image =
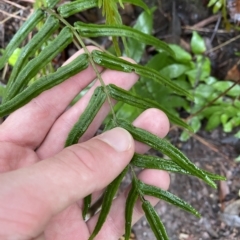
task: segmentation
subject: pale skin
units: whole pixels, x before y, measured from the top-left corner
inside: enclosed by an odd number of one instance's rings
[[[96,137],[92,137],[109,111],[109,106],[106,102],[87,131],[81,139],[79,144],[64,149],[64,143],[69,132],[85,108],[96,85],[77,103],[72,108],[66,109],[73,98],[95,78],[95,74],[91,66],[80,73],[61,84],[43,93],[26,105],[13,113],[6,119],[0,127],[0,239],[9,240],[87,240],[95,226],[98,216],[93,216],[86,223],[82,218],[83,198],[93,192],[93,203],[97,200],[102,193],[104,188],[121,172],[130,161],[134,152],[143,153],[150,149],[145,145],[134,141],[131,135],[124,129],[117,128]],[[100,240],[118,240],[124,233],[124,207],[128,189],[115,199],[108,217],[102,229],[95,239]],[[149,109],[143,113],[134,121],[134,125],[147,130],[161,137],[165,136],[169,129],[169,123],[165,114],[158,109]],[[135,73],[125,73],[108,70],[98,67],[103,79],[106,84],[113,83],[123,88],[128,89],[137,81],[138,77]],[[154,185],[166,190],[170,184],[169,176],[165,171],[149,170],[143,170],[137,177],[146,183]],[[135,206],[133,217],[133,224],[143,216],[140,201]],[[157,204],[157,199],[146,197],[153,205]],[[90,51],[95,48],[89,47]]]

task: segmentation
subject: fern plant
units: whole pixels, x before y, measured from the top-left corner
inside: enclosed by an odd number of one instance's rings
[[[167,141],[156,136],[145,130],[135,127],[129,122],[117,117],[112,106],[112,98],[140,109],[157,108],[164,111],[172,123],[186,129],[191,129],[185,122],[168,111],[166,107],[154,101],[133,94],[112,84],[106,86],[98,70],[97,65],[110,69],[126,72],[134,72],[139,75],[167,86],[177,94],[193,99],[190,93],[177,85],[154,69],[129,62],[103,51],[94,50],[90,53],[81,38],[86,37],[112,36],[116,54],[120,56],[121,52],[117,38],[122,37],[123,44],[126,48],[128,38],[136,39],[172,55],[173,51],[163,42],[139,31],[123,25],[118,10],[118,5],[123,6],[127,2],[138,6],[149,12],[147,5],[141,0],[79,0],[66,3],[55,9],[60,0],[46,0],[47,7],[36,10],[15,35],[0,58],[0,69],[2,69],[14,51],[35,28],[40,21],[44,21],[45,23],[22,50],[14,67],[7,84],[0,108],[0,116],[6,116],[27,103],[43,92],[61,83],[91,65],[102,86],[96,88],[88,105],[70,132],[66,140],[65,147],[75,144],[88,128],[91,123],[105,101],[110,104],[112,111],[112,117],[105,127],[105,131],[118,126],[122,127],[131,133],[134,139],[146,144],[167,156],[170,160],[163,159],[153,156],[135,154],[131,162],[124,170],[107,188],[104,194],[101,210],[98,221],[92,234],[89,239],[94,239],[100,230],[110,210],[111,204],[123,178],[130,168],[132,175],[132,187],[126,200],[125,219],[125,240],[130,238],[132,215],[135,202],[139,199],[142,203],[142,208],[151,227],[157,239],[168,239],[166,231],[158,215],[151,204],[144,197],[145,195],[152,196],[162,199],[199,217],[199,213],[191,206],[181,199],[167,191],[146,184],[138,180],[134,171],[134,166],[150,169],[157,169],[195,176],[201,179],[211,186],[216,187],[215,180],[225,180],[225,178],[200,169],[195,165],[179,150]],[[59,68],[54,72],[44,76],[30,84],[30,80],[36,76],[40,70],[50,62],[76,38],[78,42],[86,53],[80,55],[70,63]],[[73,27],[64,19],[76,13],[94,7],[101,7],[103,15],[106,16],[106,24],[100,25],[75,22]],[[84,199],[83,219],[85,218],[91,204],[91,194]],[[58,29],[60,32],[47,47],[41,48]],[[60,31],[60,22],[64,27]],[[35,55],[36,50],[41,53]]]

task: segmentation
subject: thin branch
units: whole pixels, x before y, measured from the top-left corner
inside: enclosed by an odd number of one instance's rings
[[[1,8],[0,11],[1,12],[7,16],[8,16],[8,19],[7,20],[11,18],[14,18],[22,20],[26,20],[26,18],[19,16],[16,15],[18,14],[23,11],[21,10],[20,10],[16,12],[13,14],[11,14],[2,10]],[[5,19],[1,22],[0,23],[1,24],[6,21]]]
[[[221,44],[216,47],[209,50],[204,53],[207,55],[208,55],[208,54],[217,50],[220,48],[221,48],[229,44],[234,41],[235,41],[240,38],[240,35],[239,35],[235,37],[230,39],[230,40],[227,41]]]
[[[192,31],[190,32],[195,31],[208,33],[212,33],[215,32],[214,29],[204,28],[197,27],[191,26],[183,26],[182,28],[186,30],[184,31]],[[216,33],[221,34],[231,33],[234,31],[232,30],[230,31],[226,30],[222,30],[220,29],[216,31]]]
[[[111,99],[110,95],[106,86],[100,74],[94,61],[93,60],[92,56],[88,49],[84,43],[81,37],[76,31],[74,27],[70,24],[63,18],[56,13],[50,9],[46,8],[42,8],[51,15],[53,15],[57,18],[64,24],[69,27],[72,31],[72,32],[84,50],[85,53],[88,54],[89,58],[89,60],[95,72],[97,77],[104,89],[104,93],[105,92],[107,96],[107,100],[109,104],[111,111],[111,112],[113,116],[113,120],[116,126],[117,126],[117,121],[113,105]]]
[[[11,1],[7,0],[1,0],[6,3],[14,6],[21,9],[25,10],[27,8],[23,6]]]
[[[193,27],[198,28],[203,27],[218,20],[218,19],[220,16],[220,14],[215,14],[217,15],[214,15],[208,18],[203,20],[192,26]]]
[[[190,135],[196,139],[204,145],[208,147],[208,148],[224,157],[227,161],[228,160],[230,159],[224,154],[220,152],[218,147],[217,147],[211,143],[210,143],[201,137],[196,134],[191,134],[190,132]]]
[[[221,97],[225,95],[226,95],[227,91],[228,92],[235,86],[240,82],[240,80],[239,80],[236,82],[222,93],[215,98],[207,104],[204,106],[199,110],[195,113],[191,114],[185,121],[189,121],[188,120],[202,112],[203,110],[210,106],[215,102]]]
[[[211,37],[210,41],[212,44],[214,37],[215,39],[215,37],[217,33],[218,28],[219,30],[219,26],[221,22],[222,17],[219,15],[217,22],[215,26],[214,31]]]

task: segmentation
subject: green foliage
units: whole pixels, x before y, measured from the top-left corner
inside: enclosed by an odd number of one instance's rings
[[[192,129],[183,121],[169,112],[165,107],[161,105],[156,102],[146,98],[141,98],[132,94],[128,91],[126,91],[112,84],[111,83],[108,87],[110,96],[118,101],[121,101],[134,107],[135,107],[146,110],[146,109],[151,108],[157,108],[165,112],[171,122],[184,128],[186,128],[190,130],[191,131]]]
[[[226,0],[210,0],[208,4],[208,7],[212,7],[213,9],[213,13],[216,13],[221,10],[221,9],[225,4]]]
[[[39,31],[33,38],[22,50],[18,55],[14,64],[14,68],[10,78],[9,77],[8,84],[8,92],[12,91],[11,90],[11,87],[13,83],[14,82],[21,81],[17,77],[21,69],[26,66],[29,61],[30,57],[35,54],[47,40],[59,27],[59,22],[54,16],[50,16],[47,20],[45,24],[42,29],[39,30]],[[5,97],[7,100],[8,96],[10,99],[12,94],[13,95],[15,91],[16,87],[17,86],[15,86],[10,95]],[[50,49],[48,48],[47,48],[43,51],[47,51]],[[18,48],[13,52],[15,53]],[[41,62],[45,63],[45,60]],[[37,72],[40,69],[36,69]],[[41,64],[39,66],[42,68]],[[12,58],[10,57],[9,61]],[[41,61],[40,59],[39,64]],[[40,57],[39,55],[38,58]]]
[[[142,194],[155,197],[170,203],[180,208],[197,216],[198,217],[200,217],[200,215],[194,208],[184,201],[167,191],[165,191],[161,189],[154,186],[148,185],[140,181],[138,181],[138,188],[139,190]]]
[[[104,223],[110,210],[112,203],[112,202],[114,198],[117,193],[118,189],[119,188],[122,181],[128,170],[129,166],[127,166],[122,172],[113,182],[109,184],[104,193],[103,198],[103,202],[97,223],[94,230],[89,239],[89,240],[94,239],[95,236],[97,235]]]
[[[87,68],[88,64],[87,60],[88,58],[87,54],[83,54],[78,57],[71,62],[72,63],[61,67],[55,72],[41,78],[40,78],[28,87],[23,90],[13,98],[11,100],[7,101],[0,105],[0,115],[1,117],[6,116],[6,115],[11,113],[17,109],[23,106],[29,102],[43,92],[61,83],[66,80],[70,77]]]
[[[206,50],[205,42],[204,41],[199,34],[195,31],[194,30],[193,35],[191,41],[191,48],[193,53],[196,54],[203,54]]]
[[[166,44],[159,40],[151,36],[126,26],[120,25],[104,25],[90,24],[86,24],[82,22],[75,22],[74,26],[80,34],[81,36],[86,37],[112,36],[117,37],[115,36],[134,38],[133,39],[141,40],[143,43],[157,47],[170,53],[172,53],[172,52]]]
[[[188,129],[192,129],[176,115],[176,107],[183,106],[186,110],[191,111],[189,102],[193,97],[197,100],[194,109],[199,109],[205,100],[214,96],[214,91],[224,91],[228,85],[220,85],[210,79],[210,72],[209,61],[201,55],[196,55],[197,61],[193,62],[190,55],[177,46],[173,45],[168,45],[150,35],[152,27],[152,13],[141,0],[118,1],[114,0],[76,1],[61,5],[56,12],[53,8],[61,1],[58,0],[46,0],[46,8],[42,8],[35,11],[19,30],[11,41],[0,59],[0,70],[8,62],[10,57],[19,46],[33,30],[41,20],[46,22],[37,32],[27,45],[23,47],[21,52],[14,64],[14,67],[6,88],[3,101],[0,107],[0,116],[6,116],[27,103],[43,92],[61,83],[77,73],[83,71],[91,64],[102,86],[96,88],[88,105],[70,132],[66,140],[65,147],[75,144],[86,131],[107,98],[111,103],[111,97],[123,103],[123,109],[130,105],[131,117],[135,117],[143,110],[153,107],[165,110],[171,122]],[[195,176],[203,180],[212,187],[216,187],[214,180],[223,180],[223,177],[210,173],[198,168],[179,150],[167,141],[156,136],[142,129],[134,127],[129,120],[123,120],[112,110],[112,116],[106,125],[105,131],[116,126],[123,127],[131,133],[134,139],[144,143],[168,156],[168,160],[136,154],[129,165],[107,188],[104,194],[102,206],[98,221],[90,239],[94,239],[100,230],[110,210],[113,199],[125,174],[131,168],[132,176],[132,187],[126,200],[125,219],[125,237],[129,240],[134,205],[136,201],[140,200],[148,221],[157,239],[168,239],[166,231],[158,215],[149,202],[144,199],[144,195],[155,196],[198,216],[198,212],[192,207],[181,199],[166,191],[143,183],[137,179],[133,166],[139,166],[143,168],[160,169]],[[133,44],[136,40],[141,43],[137,53],[130,51],[130,55],[134,57],[139,62],[147,44],[155,47],[160,52],[145,66],[131,63],[103,52],[97,51],[89,53],[81,37],[98,37],[100,36],[112,36],[116,54],[119,55],[118,37],[122,37],[124,46]],[[139,83],[130,91],[126,91],[114,85],[105,86],[97,69],[96,63],[106,68],[126,72],[135,72],[141,76]],[[36,77],[43,67],[50,62],[73,41],[74,36],[86,52],[79,56],[70,63],[58,69],[54,72],[46,75],[29,84],[32,78]],[[103,14],[106,18],[106,25],[88,24],[77,22],[72,27],[64,18],[72,14],[96,6],[101,7]],[[134,29],[122,25],[121,17],[118,11],[118,5],[122,6],[125,1],[139,6],[147,10],[139,18]],[[204,48],[203,44],[195,43],[200,37],[195,34],[192,44],[195,54],[203,53]],[[91,204],[91,194],[84,199],[83,219]],[[200,65],[204,71],[199,75],[205,84],[198,84],[194,77]],[[229,123],[231,108],[221,118],[221,122]],[[66,26],[56,35],[52,35],[59,27],[59,22]],[[199,124],[196,119],[190,123],[194,130]],[[193,85],[207,90],[198,89],[194,92],[189,91]],[[139,30],[146,19],[147,23],[146,29]],[[47,46],[43,45],[51,38],[55,38]],[[235,95],[238,89],[232,89],[231,96]],[[205,116],[212,116],[212,112],[205,111]],[[234,108],[239,107],[240,103],[236,100]],[[39,51],[39,54],[34,54],[34,51]]]
[[[148,221],[154,233],[156,238],[159,239],[164,240],[168,240],[167,232],[166,231],[164,226],[159,217],[157,213],[148,200],[143,200],[142,203],[142,207]]]
[[[137,182],[136,178],[133,178],[131,190],[129,192],[126,200],[125,215],[125,239],[127,240],[130,238],[131,230],[132,220],[133,210],[136,202],[138,198],[138,189]]]
[[[8,63],[12,66],[14,66],[16,64],[17,60],[19,57],[21,53],[21,48],[16,48],[13,53],[8,60]]]
[[[165,159],[154,156],[138,154],[135,154],[131,162],[133,165],[141,168],[152,169],[164,170],[170,172],[177,172],[183,174],[192,175],[191,172],[184,170],[177,164],[170,160],[166,161]],[[212,173],[205,171],[203,171],[210,179],[215,180],[224,180],[224,177],[215,174],[213,175]]]
[[[142,13],[141,13],[136,22],[136,23],[133,28],[146,34],[151,35],[153,26],[153,13],[155,10],[155,8],[150,11],[152,12],[146,11],[145,11]],[[146,44],[145,44],[141,42],[136,39],[129,39],[128,42],[128,46],[129,52],[128,56],[133,59],[138,63],[139,63],[145,50]]]
[[[107,96],[103,89],[103,87],[99,87],[97,88],[96,88],[90,101],[84,112],[80,117],[78,121],[74,126],[69,134],[65,144],[65,147],[70,146],[77,143],[80,138],[86,131],[98,112],[105,101]]]
[[[141,95],[141,98],[145,98],[149,101],[153,101],[156,106],[166,112],[166,113],[173,123],[186,128],[182,123],[178,123],[174,120],[174,116],[178,116],[178,109],[182,108],[192,116],[188,119],[189,128],[195,133],[199,131],[202,125],[202,120],[207,118],[206,130],[210,131],[221,125],[225,132],[231,132],[235,127],[239,126],[240,120],[239,110],[240,106],[238,98],[240,90],[239,84],[232,87],[234,83],[230,81],[221,81],[211,76],[211,64],[210,59],[204,56],[206,48],[203,38],[194,31],[191,42],[193,56],[177,45],[168,44],[174,53],[174,57],[161,51],[160,49],[160,53],[153,56],[146,66],[154,69],[167,79],[172,79],[172,83],[179,86],[192,95],[195,98],[193,103],[182,97],[175,94],[167,85],[163,86],[156,82],[151,81],[145,76],[141,76],[140,80],[135,86],[131,93],[135,95]],[[133,120],[140,113],[128,105],[124,104],[121,108],[116,107],[117,115],[122,118]],[[180,137],[181,141],[186,141],[190,138],[191,134],[185,130]],[[219,95],[225,93],[224,96],[214,101]],[[209,104],[211,105],[198,113],[197,112]],[[145,104],[141,104],[143,109]],[[127,104],[133,104],[128,102]],[[135,102],[135,107],[137,106]]]
[[[3,54],[3,55],[0,60],[0,69],[2,69],[12,54],[20,45],[27,36],[36,26],[44,17],[44,12],[40,9],[39,9],[28,19],[29,20],[25,22],[14,36],[10,43],[8,45]]]
[[[229,12],[231,16],[231,13],[232,5],[236,5],[235,1],[229,0],[210,0],[208,4],[208,7],[212,8],[212,12],[215,14],[219,12],[221,12],[226,29],[230,29],[232,27],[228,19],[229,14]]]
[[[68,27],[66,27],[62,29],[60,33],[55,40],[51,42],[50,45],[44,48],[39,55],[27,63],[18,74],[13,80],[9,82],[6,93],[4,97],[3,102],[10,100],[19,93],[21,92],[21,89],[24,89],[32,78],[44,67],[61,52],[67,46],[71,43],[73,39],[73,35],[71,29]],[[19,63],[22,59],[19,58],[15,66],[15,68],[20,65]],[[32,41],[37,41],[37,39],[33,39]],[[27,59],[28,56],[23,56]],[[14,74],[17,71],[13,71]]]

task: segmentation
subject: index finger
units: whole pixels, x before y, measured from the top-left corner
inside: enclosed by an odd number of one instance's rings
[[[90,64],[89,67],[83,71],[72,77],[60,84],[40,94],[40,95],[24,106],[17,110],[9,116],[5,122],[1,125],[0,130],[0,141],[12,142],[21,146],[28,147],[32,149],[36,149],[40,144],[43,140],[53,124],[59,116],[63,113],[74,97],[92,81],[94,80],[96,76],[94,70]],[[68,62],[77,56],[83,53],[85,51],[81,50],[70,58]],[[93,51],[96,47],[88,47],[88,51]],[[98,67],[99,71],[101,72],[103,68]]]

